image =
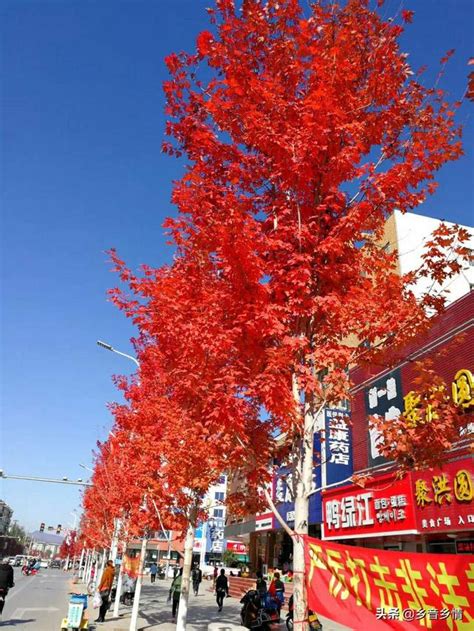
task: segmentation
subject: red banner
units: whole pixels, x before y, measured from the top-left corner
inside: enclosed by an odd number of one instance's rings
[[[123,570],[126,574],[132,578],[137,578],[139,573],[139,569],[140,557],[131,557],[125,554],[122,561],[123,565]]]
[[[340,545],[304,537],[308,600],[309,608],[331,619],[352,629],[366,629],[372,631],[394,629],[412,631],[416,629],[462,631],[474,630],[474,555],[458,555],[393,552]]]

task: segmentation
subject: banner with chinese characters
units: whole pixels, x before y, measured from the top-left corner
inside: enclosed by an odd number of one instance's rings
[[[309,608],[334,621],[354,629],[366,629],[372,631],[393,629],[414,631],[418,629],[433,630],[467,631],[474,629],[474,556],[466,554],[458,555],[393,552],[328,543],[304,536],[307,592]]]
[[[352,449],[352,432],[349,423],[350,416],[347,410],[335,408],[327,408],[324,413],[325,419],[325,427],[324,440],[322,444],[322,450],[323,456],[321,465],[325,477],[326,485],[333,484],[346,480],[353,474]]]
[[[471,456],[444,465],[442,470],[434,469],[411,473],[413,495],[415,499],[417,528],[421,533],[466,530],[474,530],[474,460]]]
[[[380,535],[408,534],[416,532],[416,525],[414,503],[409,476],[399,480],[395,479],[393,474],[379,476],[376,480],[370,481],[365,488],[352,485],[329,490],[323,493],[323,509],[322,538],[326,540],[382,536]]]

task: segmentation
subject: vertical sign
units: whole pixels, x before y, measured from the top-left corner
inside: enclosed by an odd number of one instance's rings
[[[224,532],[225,520],[222,518],[210,517],[207,523],[207,551],[214,553],[222,553],[224,550]]]
[[[352,434],[351,427],[348,422],[350,417],[349,412],[344,409],[332,408],[330,409],[325,409],[325,428],[322,465],[325,470],[325,485],[346,481],[353,474],[352,445]]]
[[[273,480],[273,498],[277,508],[283,518],[288,524],[293,524],[295,519],[294,499],[293,476],[290,468],[283,464],[278,468]],[[317,492],[310,496],[309,505],[309,524],[321,523],[321,493]],[[314,438],[314,454],[315,460],[318,464],[313,470],[313,489],[317,489],[321,487],[321,465],[319,467],[321,446],[320,435],[318,431]],[[274,527],[278,529],[282,527],[277,520],[274,520]]]
[[[372,416],[376,416],[384,418],[388,421],[397,419],[403,411],[404,407],[400,369],[396,369],[383,377],[375,381],[364,390],[365,404],[367,417]],[[380,434],[376,429],[368,428],[368,462],[369,466],[375,466],[387,462],[387,459],[380,454],[378,443],[380,438]]]

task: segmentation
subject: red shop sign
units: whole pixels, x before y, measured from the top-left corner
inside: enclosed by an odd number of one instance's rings
[[[474,529],[474,465],[473,458],[472,457],[445,464],[442,469],[432,469],[420,472],[412,472],[411,476],[417,526],[420,532],[437,532]]]
[[[409,476],[396,481],[391,473],[368,483],[367,488],[363,488],[353,485],[323,493],[323,512],[322,539],[329,540],[362,537],[372,537],[385,535],[417,533],[416,526],[414,502],[411,490],[411,481]]]
[[[245,544],[241,542],[231,541],[227,541],[227,550],[231,551],[236,554],[245,555],[247,552],[247,548]]]

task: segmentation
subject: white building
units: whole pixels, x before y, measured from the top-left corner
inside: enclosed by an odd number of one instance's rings
[[[390,251],[397,250],[399,254],[398,259],[399,270],[402,275],[415,270],[422,264],[422,255],[426,249],[426,244],[430,239],[433,232],[442,222],[438,219],[412,213],[402,213],[396,210],[387,222],[385,235]],[[470,264],[466,264],[462,272],[453,277],[442,287],[435,284],[432,288],[432,281],[428,278],[423,278],[418,281],[414,293],[419,297],[431,289],[437,294],[441,289],[447,291],[447,305],[460,298],[474,288],[474,228],[467,226],[460,226],[469,232],[471,236],[468,246],[472,254]],[[448,222],[443,222],[449,227],[455,224]]]
[[[195,542],[193,551],[200,554],[201,563],[220,560],[225,549],[224,531],[226,520],[226,508],[225,504],[227,489],[227,476],[222,475],[217,484],[211,486],[203,502],[203,506],[208,514],[208,520],[202,524],[196,531]]]

